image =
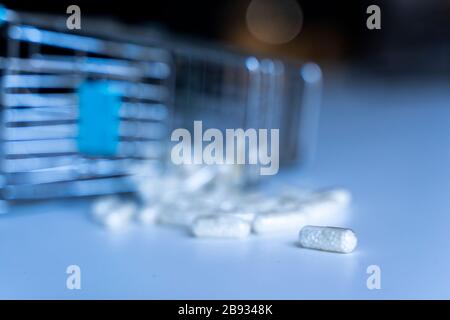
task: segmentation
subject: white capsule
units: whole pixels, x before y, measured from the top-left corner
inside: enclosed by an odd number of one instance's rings
[[[213,215],[197,218],[194,222],[191,229],[193,234],[197,237],[229,238],[242,238],[247,237],[250,233],[251,228],[249,223],[239,218],[226,214],[220,214],[218,215]]]
[[[314,193],[313,197],[315,197],[319,199],[324,199],[324,198],[328,200],[333,201],[343,206],[350,204],[351,200],[351,195],[350,191],[347,190],[342,188],[332,188],[334,189],[329,189],[321,191]]]
[[[205,216],[211,214],[210,210],[200,209],[179,210],[178,208],[168,208],[159,215],[157,221],[162,224],[182,226],[191,226],[195,219],[201,216]]]
[[[125,202],[121,202],[118,198],[112,197],[105,198],[101,198],[96,201],[93,206],[93,214],[95,220],[109,229],[119,230],[124,228],[130,221],[136,211],[136,205],[132,202],[129,201]]]
[[[219,202],[219,203],[214,205],[214,204],[211,205],[216,206],[220,211],[227,212],[232,212],[238,210],[238,205],[236,201],[233,200],[235,199],[224,199],[220,201]]]
[[[309,219],[317,224],[319,224],[323,221],[329,220],[337,216],[345,210],[347,206],[340,203],[335,202],[334,200],[328,199],[317,199],[312,201],[304,203],[303,205],[299,206],[297,210],[298,212],[308,216],[308,220]]]
[[[270,212],[258,214],[255,218],[252,224],[252,229],[254,232],[259,234],[277,232],[292,229],[297,229],[302,226],[308,224],[308,216],[297,211],[291,212]]]
[[[297,229],[312,223],[322,223],[338,217],[346,209],[350,199],[349,193],[340,189],[332,189],[326,191],[316,192],[312,194],[304,200],[297,202],[288,202],[284,204],[280,204],[279,209],[271,212],[267,212],[259,214],[254,219],[252,228],[255,233],[266,233]]]
[[[302,247],[306,248],[343,253],[350,253],[357,247],[357,238],[354,232],[350,229],[332,227],[310,226],[304,226],[299,233],[299,242]]]
[[[247,222],[253,222],[256,216],[256,213],[252,211],[244,210],[240,210],[238,209],[237,211],[229,212],[228,214],[238,218]]]
[[[137,213],[137,217],[136,217],[139,222],[143,224],[154,224],[157,220],[158,217],[162,210],[161,205],[155,204],[153,205],[148,205],[144,207]]]
[[[194,192],[199,191],[203,189],[212,183],[217,176],[217,172],[208,166],[204,166],[196,171],[188,177],[184,182],[185,187],[187,192]]]
[[[94,201],[91,208],[93,213],[94,217],[100,217],[109,213],[111,210],[113,208],[119,204],[119,198],[116,196],[103,196],[105,197],[100,197],[94,200]]]
[[[260,199],[253,204],[254,208],[257,212],[257,213],[261,213],[272,212],[278,209],[280,205],[279,199],[274,197],[275,198],[270,197],[268,198],[264,198]]]

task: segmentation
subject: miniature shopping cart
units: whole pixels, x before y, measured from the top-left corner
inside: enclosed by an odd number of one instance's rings
[[[176,69],[175,121],[178,127],[192,127],[193,121],[201,119],[205,128],[218,128],[224,131],[228,128],[280,129],[280,165],[287,165],[300,162],[304,164],[311,161],[314,153],[315,137],[318,123],[322,78],[321,70],[315,63],[300,64],[299,62],[263,57],[240,53],[234,50],[210,46],[194,46],[188,43],[172,41],[167,46],[174,55],[174,62]],[[259,166],[246,165],[243,178],[248,184],[259,179]]]
[[[168,161],[171,130],[175,127],[191,127],[194,120],[202,120],[207,127],[226,128],[280,128],[281,164],[305,159],[311,154],[318,113],[321,78],[320,69],[314,64],[302,64],[238,53],[233,50],[193,44],[159,35],[146,29],[131,29],[104,21],[94,21],[80,30],[67,30],[65,18],[23,14],[0,8],[0,29],[2,40],[1,67],[2,71],[0,124],[1,146],[0,164],[1,176],[0,200],[6,203],[34,200],[135,192],[135,175],[149,176],[162,170]],[[254,180],[255,176],[248,170],[248,180]]]

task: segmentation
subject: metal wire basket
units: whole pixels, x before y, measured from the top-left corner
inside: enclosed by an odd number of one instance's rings
[[[173,68],[170,53],[160,48],[91,36],[76,34],[49,26],[30,25],[13,12],[7,10],[1,28],[5,43],[5,53],[2,59],[2,85],[1,133],[2,143],[0,164],[3,181],[1,192],[2,200],[13,201],[132,192],[135,188],[130,176],[135,174],[132,168],[155,168],[164,161],[171,110]],[[111,105],[119,103],[121,108],[115,108],[118,121],[114,119],[105,122],[116,131],[107,137],[101,135],[109,134],[102,127],[102,119],[115,118],[110,109],[101,105],[107,102]],[[97,145],[89,146],[83,136],[91,134]],[[107,143],[111,148],[103,148]],[[97,115],[97,119],[89,118]]]
[[[314,153],[315,136],[318,124],[322,78],[321,70],[316,64],[270,58],[241,53],[231,49],[197,45],[175,41],[167,45],[174,54],[174,63],[176,68],[175,119],[178,127],[191,128],[194,120],[202,120],[204,128],[218,128],[222,130],[233,128],[280,129],[280,165],[310,162]],[[259,180],[259,166],[247,165],[242,178],[247,183]]]
[[[0,128],[1,142],[0,164],[2,179],[0,200],[7,202],[132,192],[136,190],[133,177],[158,171],[167,161],[171,129],[179,127],[190,128],[194,120],[202,120],[206,127],[225,128],[280,128],[281,165],[305,159],[311,155],[317,123],[321,81],[320,69],[314,64],[303,65],[278,59],[262,58],[233,51],[228,49],[184,43],[173,39],[162,39],[144,29],[132,32],[106,22],[95,22],[96,27],[72,31],[65,29],[65,20],[17,13],[3,9],[0,28],[3,39]],[[244,181],[252,181],[258,177],[250,165],[244,172]]]

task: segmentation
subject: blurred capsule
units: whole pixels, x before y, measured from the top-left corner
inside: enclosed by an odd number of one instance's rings
[[[256,216],[252,226],[254,232],[259,233],[267,233],[299,228],[312,223],[323,223],[328,220],[336,218],[336,216],[340,216],[347,207],[351,198],[348,191],[341,189],[330,189],[332,190],[323,191],[312,194],[310,200],[301,202],[293,208],[283,208],[282,206],[277,210],[270,212],[264,212]]]
[[[211,184],[217,176],[217,171],[213,168],[209,166],[204,166],[197,170],[187,178],[184,182],[185,187],[187,192],[193,192],[201,190]]]
[[[94,201],[92,205],[92,213],[93,213],[95,217],[100,217],[109,213],[111,210],[113,208],[119,204],[119,198],[116,196],[103,196],[105,197],[100,197],[94,200]]]
[[[224,199],[218,203],[218,209],[224,212],[232,212],[238,210],[238,205],[235,199],[230,199]]]
[[[162,224],[181,226],[191,226],[195,219],[199,217],[211,214],[209,210],[202,209],[202,208],[186,210],[180,210],[174,207],[172,207],[167,209],[159,215],[157,221]]]
[[[241,210],[238,209],[237,211],[229,212],[230,216],[231,215],[247,222],[253,222],[256,216],[256,213],[252,211],[244,210],[241,209]]]
[[[252,230],[256,233],[260,234],[265,233],[269,233],[287,230],[292,229],[296,229],[308,223],[308,216],[297,211],[289,211],[285,212],[270,212],[259,214],[256,216],[252,224]]]
[[[341,188],[329,188],[331,189],[327,189],[321,190],[311,194],[312,199],[325,199],[330,201],[334,201],[340,205],[345,206],[350,204],[352,198],[351,193],[349,190]]]
[[[305,202],[301,210],[303,213],[309,215],[310,220],[312,224],[321,224],[326,223],[337,217],[341,216],[347,210],[351,200],[351,193],[344,189],[330,189],[323,191],[315,192],[310,201]]]
[[[196,219],[193,224],[191,229],[193,234],[197,237],[224,238],[242,238],[247,237],[250,233],[251,228],[249,223],[243,220],[233,216],[225,214],[221,215],[213,215],[201,217]]]
[[[252,207],[258,214],[263,213],[272,212],[278,210],[280,205],[278,198],[274,197],[268,197],[266,198],[262,198],[249,203]]]
[[[123,202],[118,198],[112,197],[107,197],[105,198],[100,198],[94,203],[92,212],[95,220],[109,229],[115,230],[119,230],[125,228],[129,223],[136,211],[136,206],[133,202],[129,201]]]
[[[139,222],[143,224],[153,224],[157,221],[158,217],[162,210],[162,205],[158,204],[153,204],[155,205],[148,205],[140,209],[136,217],[138,221]]]

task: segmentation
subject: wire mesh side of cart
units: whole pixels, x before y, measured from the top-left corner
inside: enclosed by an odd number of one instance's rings
[[[177,74],[176,80],[175,119],[179,127],[191,128],[195,120],[202,120],[203,129],[218,128],[223,132],[229,128],[279,129],[280,165],[310,162],[314,153],[315,137],[318,126],[322,77],[320,68],[314,63],[301,64],[285,60],[247,55],[222,48],[218,49],[199,46],[179,44],[172,46]],[[259,165],[254,166],[246,165],[243,173],[245,182],[257,181],[259,177]]]
[[[170,144],[169,134],[173,128],[192,128],[194,120],[201,120],[205,129],[212,128],[223,130],[230,128],[280,129],[280,165],[307,160],[312,156],[318,117],[321,83],[320,67],[311,63],[303,65],[284,60],[240,54],[233,50],[189,43],[183,44],[171,37],[155,40],[153,34],[144,28],[131,33],[121,31],[116,25],[97,21],[93,32],[66,30],[64,19],[50,21],[31,14],[23,19],[8,10],[9,16],[0,26],[3,43],[0,122],[1,150],[0,164],[2,179],[0,199],[8,202],[133,192],[136,188],[135,175],[151,175],[166,163]],[[93,146],[101,149],[97,154],[80,149],[84,112],[80,88],[106,88],[120,97],[118,134],[115,152],[102,153],[103,146]],[[246,183],[258,180],[260,166],[242,166],[241,178]],[[97,113],[89,122],[95,126],[95,119],[101,120],[105,117]]]
[[[1,199],[5,201],[14,201],[133,192],[135,187],[131,178],[135,174],[150,174],[162,166],[165,161],[170,123],[173,73],[170,54],[165,50],[153,47],[72,33],[68,30],[57,30],[35,26],[22,22],[10,12],[10,17],[1,25],[1,30],[5,52],[2,59],[1,108],[1,172],[2,176]],[[114,154],[86,153],[79,149],[80,121],[79,90],[82,85],[104,84],[119,95],[120,103],[117,144]]]

